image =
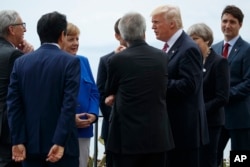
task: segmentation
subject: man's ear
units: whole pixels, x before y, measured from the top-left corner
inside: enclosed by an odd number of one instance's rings
[[[242,23],[239,23],[241,29],[242,26]]]
[[[119,41],[121,39],[121,35],[116,33],[115,34],[115,38]]]
[[[58,40],[58,43],[61,48],[63,48],[65,40],[65,31],[62,31],[60,36]]]
[[[8,26],[8,30],[9,34],[14,35],[15,35],[14,28],[13,26]]]

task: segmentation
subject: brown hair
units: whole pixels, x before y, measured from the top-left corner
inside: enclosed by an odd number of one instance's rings
[[[222,17],[225,13],[230,14],[238,20],[240,24],[243,22],[244,15],[241,10],[242,9],[240,9],[234,5],[230,5],[226,6],[222,13],[221,17],[222,19]]]
[[[114,29],[115,33],[120,35],[120,32],[118,28],[118,25],[121,18],[120,18],[115,22]]]

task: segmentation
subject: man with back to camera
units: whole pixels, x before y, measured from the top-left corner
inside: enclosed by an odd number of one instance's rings
[[[16,163],[12,161],[11,148],[11,143],[7,118],[7,111],[6,98],[8,91],[8,87],[10,75],[13,67],[14,61],[19,57],[26,53],[33,51],[33,46],[32,46],[24,40],[24,34],[26,31],[26,23],[23,22],[20,16],[16,11],[12,10],[2,10],[0,13],[0,72],[1,70],[0,77],[0,167],[21,167],[21,163]]]
[[[12,149],[13,159],[18,162],[22,161],[23,167],[40,167],[44,166],[53,167],[79,167],[79,152],[78,137],[75,119],[76,101],[79,87],[80,75],[80,68],[79,59],[61,50],[65,39],[67,24],[66,16],[57,12],[52,12],[43,15],[39,20],[37,26],[37,31],[41,42],[41,46],[33,52],[19,58],[15,61],[10,80],[9,90],[7,98],[8,114],[8,118],[12,142]]]
[[[240,8],[234,5],[227,5],[223,10],[221,16],[221,30],[224,35],[224,40],[217,43],[212,46],[215,51],[219,54],[224,56],[228,61],[230,68],[230,88],[229,103],[225,107],[225,128],[222,129],[221,135],[219,143],[218,154],[218,165],[222,164],[223,152],[230,137],[231,140],[231,150],[237,150],[235,151],[246,150],[250,150],[250,84],[250,47],[249,43],[243,40],[239,33],[241,27],[242,27],[244,15]],[[228,44],[229,48],[223,47]]]
[[[145,40],[146,22],[144,18],[141,14],[131,12],[124,15],[121,19],[118,26],[122,37],[127,43],[128,47],[124,50],[111,57],[108,68],[108,77],[106,91],[108,96],[106,97],[105,102],[108,105],[113,105],[112,111],[110,117],[110,123],[108,139],[106,149],[112,156],[112,163],[113,167],[136,167],[140,166],[147,167],[165,167],[167,151],[174,147],[166,106],[167,81],[167,65],[168,61],[165,53],[162,51],[147,44]]]

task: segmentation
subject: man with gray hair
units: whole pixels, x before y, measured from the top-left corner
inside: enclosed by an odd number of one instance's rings
[[[104,102],[108,105],[113,105],[112,112],[110,118],[110,129],[107,144],[107,151],[112,154],[113,167],[136,167],[140,166],[147,167],[165,167],[166,152],[174,147],[166,106],[167,76],[167,60],[166,53],[147,44],[145,40],[146,23],[144,17],[138,13],[126,13],[121,19],[118,26],[122,37],[126,42],[128,47],[110,58],[108,73],[108,78],[106,90],[107,96]]]
[[[19,163],[15,163],[10,159],[12,159],[11,154],[11,143],[7,119],[7,112],[6,99],[8,88],[10,74],[12,70],[14,62],[20,56],[33,50],[32,46],[24,40],[24,34],[26,31],[26,24],[22,20],[20,16],[16,11],[12,10],[2,10],[0,13],[0,69],[1,73],[0,74],[0,167],[17,167],[22,165]]]

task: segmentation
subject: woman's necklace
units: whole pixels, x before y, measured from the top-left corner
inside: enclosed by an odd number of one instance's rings
[[[208,49],[210,50],[208,50],[206,55],[204,56],[203,60],[203,64],[205,64],[206,60],[210,53],[211,53],[210,48]]]

